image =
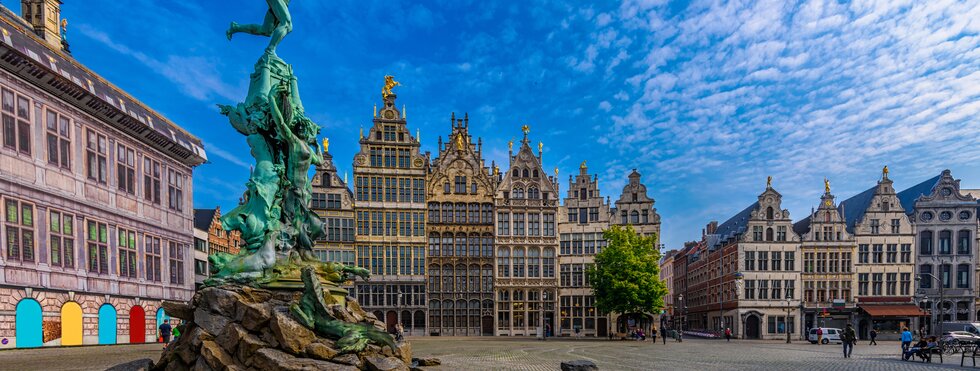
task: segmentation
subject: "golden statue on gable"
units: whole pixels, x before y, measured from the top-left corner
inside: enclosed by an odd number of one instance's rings
[[[329,139],[325,137],[322,141],[322,148],[323,152],[328,152],[329,143]]]
[[[527,124],[523,124],[521,128],[522,131],[526,136],[529,132],[529,126]]]
[[[461,152],[464,148],[465,144],[464,145],[463,134],[461,133],[456,135],[456,139],[455,141],[456,149]]]
[[[826,178],[824,179],[825,187],[825,191],[826,193],[830,193],[831,192],[830,183],[828,179]]]
[[[382,90],[383,99],[387,99],[388,96],[393,94],[391,89],[402,84],[398,83],[400,82],[395,81],[392,75],[385,75],[385,82],[384,86]]]

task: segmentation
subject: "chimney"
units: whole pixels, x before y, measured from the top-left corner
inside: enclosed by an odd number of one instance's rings
[[[61,24],[60,12],[61,0],[21,0],[22,17],[30,23],[34,28],[35,33],[47,43],[52,48],[56,50],[62,50],[62,42],[60,30],[60,22]]]

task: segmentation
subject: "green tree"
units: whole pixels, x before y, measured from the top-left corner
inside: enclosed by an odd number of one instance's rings
[[[596,307],[603,312],[630,313],[656,313],[664,306],[663,297],[669,293],[666,285],[659,277],[659,267],[660,253],[656,246],[657,236],[644,237],[636,233],[631,226],[614,226],[603,232],[604,239],[609,243],[595,258],[595,265],[587,271],[596,300]]]

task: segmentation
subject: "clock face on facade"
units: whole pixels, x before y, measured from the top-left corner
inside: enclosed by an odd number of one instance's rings
[[[933,213],[931,212],[923,212],[921,215],[921,219],[924,221],[929,221],[933,219]]]
[[[417,167],[422,167],[423,165],[423,160],[420,158],[416,158],[414,161],[414,166]]]
[[[971,215],[972,214],[968,211],[961,211],[959,214],[959,219],[964,221],[969,219]]]
[[[394,112],[390,110],[386,110],[384,114],[384,118],[387,119],[394,119]]]
[[[951,189],[947,187],[948,188],[942,188],[941,192],[942,196],[947,197],[951,195],[952,194],[952,190]]]
[[[940,213],[939,219],[942,221],[947,221],[951,219],[952,217],[952,213],[949,211],[944,211]]]

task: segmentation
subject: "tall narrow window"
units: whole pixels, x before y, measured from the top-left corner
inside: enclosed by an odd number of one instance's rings
[[[34,205],[13,199],[7,198],[5,201],[5,208],[6,212],[4,223],[6,235],[6,245],[7,259],[11,260],[27,262],[35,262],[34,212]]]
[[[107,137],[90,129],[86,129],[86,152],[87,174],[88,179],[95,181],[99,183],[106,184],[108,175],[107,164]]]
[[[160,238],[155,237],[144,234],[144,244],[145,264],[144,268],[146,272],[146,280],[154,282],[162,282],[162,263],[161,240]]]
[[[159,205],[160,203],[160,162],[143,155],[143,199],[149,202]]]
[[[46,107],[46,137],[48,157],[48,163],[66,169],[71,169],[71,149],[70,120],[65,116]]]
[[[920,251],[920,255],[933,255],[933,231],[921,231],[920,234],[920,241],[919,245]]]
[[[544,236],[555,236],[555,214],[551,213],[545,213],[543,216],[544,223],[543,221]]]
[[[951,254],[952,252],[951,242],[952,238],[952,233],[948,230],[944,230],[939,233],[939,254]]]
[[[87,220],[87,234],[88,270],[93,273],[106,274],[110,274],[108,260],[109,256],[108,251],[108,226],[104,223],[98,222],[91,220]]]
[[[135,158],[136,158],[134,150],[121,144],[117,144],[117,154],[116,158],[117,166],[117,186],[119,190],[131,194],[135,194]]]
[[[73,268],[75,259],[74,256],[74,217],[73,215],[51,210],[49,214],[49,233],[50,257],[51,265],[69,268]]]
[[[7,89],[2,89],[2,96],[3,145],[5,147],[29,155],[31,154],[31,142],[32,138],[30,124],[30,100],[22,95],[16,94],[12,91]]]
[[[957,232],[957,254],[966,255],[971,254],[970,231],[966,230],[962,230]]]
[[[169,241],[169,253],[168,257],[169,261],[170,283],[179,285],[184,284],[184,251],[185,245],[173,241]]]
[[[118,237],[117,244],[118,248],[119,270],[119,276],[124,277],[137,278],[137,257],[136,232],[117,227],[118,233]]]
[[[184,200],[183,193],[183,189],[184,175],[172,169],[168,169],[168,186],[169,208],[172,210],[183,211],[183,204]]]

